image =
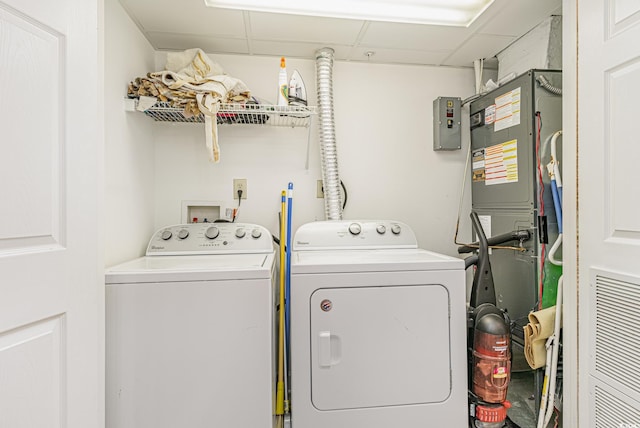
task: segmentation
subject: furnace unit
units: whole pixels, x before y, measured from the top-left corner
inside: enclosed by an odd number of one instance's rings
[[[491,256],[498,306],[507,310],[512,320],[517,322],[513,342],[523,344],[522,327],[528,323],[527,314],[538,307],[541,287],[546,288],[543,302],[545,307],[555,304],[555,291],[560,268],[552,266],[545,258],[558,233],[547,165],[550,160],[550,141],[553,134],[562,129],[562,101],[561,92],[562,76],[560,71],[531,70],[472,102],[470,106],[472,165],[472,208],[480,217],[488,237],[520,229],[530,229],[534,238],[523,243],[524,252],[508,249],[494,249]],[[557,161],[561,161],[561,149],[559,144]]]

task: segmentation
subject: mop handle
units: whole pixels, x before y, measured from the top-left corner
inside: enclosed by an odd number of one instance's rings
[[[290,315],[290,284],[291,280],[290,271],[291,261],[292,219],[292,209],[293,187],[293,182],[288,182],[287,201],[287,217],[286,244],[285,248],[286,250],[285,273],[285,322],[286,330],[285,335],[287,346],[290,339],[290,322],[291,324]]]

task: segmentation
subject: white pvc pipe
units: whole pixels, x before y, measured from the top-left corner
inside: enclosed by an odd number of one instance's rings
[[[552,357],[552,346],[553,338],[552,336],[547,339],[545,344],[546,350],[546,361],[545,370],[542,393],[537,424],[537,428],[544,428],[543,422],[545,418],[548,396],[549,398],[549,379],[551,370],[551,366],[549,363]]]
[[[542,395],[538,417],[537,428],[543,428],[548,425],[554,410],[558,360],[562,311],[563,289],[563,276],[559,277],[558,281],[554,327],[554,332],[548,339],[546,345],[547,349],[545,373]],[[561,190],[562,184],[556,150],[556,139],[562,135],[562,129],[553,134],[551,141],[551,153],[550,174],[553,172],[552,180],[555,180],[557,188]],[[548,258],[551,263],[558,266],[562,266],[563,262],[555,258],[555,254],[562,243],[563,238],[563,234],[560,232],[550,251]]]
[[[560,276],[558,283],[554,332],[554,337],[552,355],[550,378],[549,393],[551,398],[548,402],[543,427],[547,426],[553,413],[554,407],[555,394],[559,348],[560,331],[561,327],[563,291],[563,277]]]
[[[562,180],[560,174],[559,165],[556,148],[556,142],[558,138],[562,135],[562,129],[553,134],[551,141],[551,159],[553,163],[553,167],[556,184],[558,188],[562,188]]]
[[[549,252],[548,258],[551,263],[557,266],[561,266],[563,265],[563,261],[555,258],[555,254],[559,248],[562,243],[563,237],[563,233],[559,234],[550,251]]]
[[[474,62],[475,82],[475,86],[476,94],[481,94],[482,90],[482,83],[483,73],[484,59],[475,59]]]

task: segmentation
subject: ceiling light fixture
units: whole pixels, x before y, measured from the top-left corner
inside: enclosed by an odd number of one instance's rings
[[[215,0],[204,0],[207,6],[231,9],[313,16],[378,21],[457,26],[468,26],[492,4],[494,0],[323,0]]]

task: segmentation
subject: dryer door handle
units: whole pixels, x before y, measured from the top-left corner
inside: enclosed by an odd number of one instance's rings
[[[320,331],[318,334],[318,349],[317,347],[318,355],[317,354],[319,367],[330,367],[339,363],[341,351],[340,340],[336,334],[332,335],[330,331]]]
[[[318,364],[322,367],[327,367],[331,366],[331,333],[328,331],[320,331],[318,337]]]

